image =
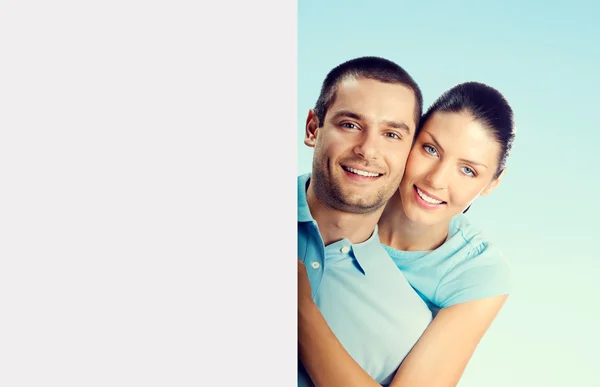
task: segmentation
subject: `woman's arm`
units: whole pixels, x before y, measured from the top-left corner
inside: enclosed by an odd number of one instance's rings
[[[390,387],[452,387],[456,386],[477,346],[505,302],[508,296],[504,295],[466,302],[441,309],[402,363],[393,380]]]
[[[467,302],[442,309],[426,330],[404,361],[394,377],[390,387],[443,387],[456,385],[476,347],[506,300],[507,295]],[[298,327],[299,353],[300,359],[316,386],[321,387],[336,386],[359,387],[379,386],[346,351],[337,339],[313,301],[304,265],[299,260]]]

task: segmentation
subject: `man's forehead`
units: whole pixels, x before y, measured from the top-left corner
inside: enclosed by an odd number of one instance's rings
[[[340,82],[334,93],[331,106],[342,103],[347,104],[359,104],[376,103],[384,106],[389,105],[396,109],[398,104],[409,109],[415,108],[416,100],[413,90],[405,85],[398,83],[385,83],[380,81],[362,78],[357,79],[351,78]]]
[[[337,86],[337,89],[343,88],[348,90],[359,89],[360,89],[362,81],[367,79],[363,77],[359,78],[355,76],[349,75],[340,80]]]
[[[338,91],[343,90],[347,92],[358,91],[362,91],[365,89],[370,89],[378,87],[384,89],[393,90],[397,92],[403,91],[413,95],[414,93],[411,88],[405,84],[398,82],[385,82],[371,78],[351,76],[347,76],[339,81],[337,88]]]
[[[375,88],[366,87],[355,79],[348,79],[343,85],[341,84],[328,110],[328,116],[333,117],[345,116],[352,118],[359,118],[381,121],[390,121],[403,122],[409,127],[414,127],[414,110],[416,101],[410,89],[400,84],[386,84],[379,82],[385,87],[379,89]]]

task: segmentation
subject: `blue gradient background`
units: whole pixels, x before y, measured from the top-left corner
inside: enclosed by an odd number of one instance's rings
[[[600,138],[597,114],[600,85],[600,4],[589,1],[555,1],[550,4],[540,1],[419,1],[375,1],[371,2],[299,0],[298,9],[298,174],[311,170],[312,150],[303,144],[305,115],[316,101],[322,80],[331,68],[353,56],[376,55],[392,59],[409,71],[423,89],[425,109],[445,90],[460,82],[471,80],[487,83],[497,88],[507,97],[515,112],[517,136],[505,179],[492,195],[476,200],[468,215],[503,250],[513,267],[516,287],[508,302],[482,341],[459,383],[459,387],[542,386],[546,387],[600,386],[598,367],[600,314],[596,301],[599,288],[596,242],[599,196],[597,147]]]

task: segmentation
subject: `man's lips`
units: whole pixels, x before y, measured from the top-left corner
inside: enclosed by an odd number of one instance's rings
[[[342,168],[347,172],[361,176],[365,177],[376,178],[383,175],[384,174],[377,172],[379,171],[372,170],[362,167],[355,167],[344,165],[342,165]]]

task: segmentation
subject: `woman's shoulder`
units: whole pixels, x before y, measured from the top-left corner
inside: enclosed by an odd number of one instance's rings
[[[438,307],[447,307],[460,303],[487,297],[491,297],[508,293],[511,288],[511,272],[509,264],[502,253],[484,234],[479,228],[472,224],[466,216],[461,214],[454,217],[451,221],[447,240],[437,249],[430,251],[400,251],[384,245],[385,249],[412,286],[416,289],[431,303]]]
[[[488,264],[493,261],[502,266],[509,265],[500,249],[489,239],[481,229],[471,223],[465,215],[461,214],[454,218],[451,224],[451,235],[444,245],[448,248],[456,247],[454,256],[456,265],[473,265],[481,263],[484,259]]]
[[[497,246],[486,237],[482,231],[471,223],[464,214],[460,214],[453,219],[451,223],[450,237],[442,247],[455,253],[447,255],[446,268],[445,273],[440,279],[435,293],[436,303],[442,307],[446,307],[459,303],[492,296],[507,294],[510,290],[511,273],[510,266],[504,255]]]
[[[382,245],[401,270],[407,272],[417,272],[421,275],[433,276],[438,279],[446,273],[477,264],[483,259],[490,260],[496,255],[501,255],[479,229],[470,222],[463,214],[454,217],[450,223],[448,237],[442,245],[432,251],[407,251],[397,250],[386,245]]]
[[[464,242],[472,245],[482,243],[485,239],[482,230],[475,225],[471,223],[469,219],[463,214],[457,214],[452,220],[449,227],[449,239],[454,237],[461,238]]]
[[[424,258],[428,266],[436,265],[441,266],[447,271],[454,269],[457,266],[462,266],[482,253],[490,243],[480,229],[475,226],[462,214],[454,217],[449,226],[448,236],[445,242],[440,246],[434,250],[430,251]]]

